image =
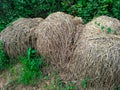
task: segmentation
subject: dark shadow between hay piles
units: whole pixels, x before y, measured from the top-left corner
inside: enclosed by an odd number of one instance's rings
[[[81,88],[81,82],[87,79],[87,78],[91,79],[87,81],[87,86],[86,90],[90,90],[90,88],[94,88],[97,90],[99,89],[104,90],[112,90],[119,85],[120,85],[120,36],[118,35],[112,34],[108,34],[101,31],[100,30],[99,28],[94,25],[94,21],[95,21],[101,18],[102,21],[99,22],[102,22],[107,27],[111,26],[113,30],[115,28],[119,33],[119,23],[118,25],[116,21],[115,23],[113,18],[111,21],[110,21],[101,16],[101,17],[96,18],[96,20],[94,20],[88,23],[83,30],[83,33],[77,44],[77,46],[74,52],[74,55],[72,59],[75,62],[71,63],[71,72],[72,70],[74,80],[78,82],[77,83]]]
[[[42,22],[44,20],[41,18],[33,18],[35,19],[29,18],[21,18],[19,19],[14,22],[0,33],[0,41],[1,39],[4,43],[4,49],[9,56],[9,57],[16,58],[17,58],[21,55],[26,55],[27,51],[28,48],[30,47],[34,47],[35,45],[35,37],[33,36],[34,30],[38,24]]]

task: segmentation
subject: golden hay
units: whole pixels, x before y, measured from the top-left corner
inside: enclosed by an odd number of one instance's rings
[[[96,88],[96,90],[100,89],[103,90],[112,90],[119,85],[120,85],[120,37],[119,35],[103,33],[94,25],[94,21],[98,20],[102,23],[107,27],[111,26],[112,29],[117,29],[115,30],[119,31],[119,24],[116,24],[118,23],[113,21],[116,19],[112,19],[112,17],[110,22],[109,19],[104,18],[105,17],[103,16],[102,16],[88,23],[83,30],[83,33],[77,44],[77,46],[74,52],[74,54],[72,60],[70,69],[73,75],[72,75],[75,81],[77,81],[77,83],[80,87],[82,81],[87,79],[87,78],[91,79],[87,81],[87,89],[85,90],[90,90],[91,87]],[[100,18],[103,18],[103,21],[102,20],[100,21]],[[102,88],[106,88],[107,89],[102,89]],[[116,21],[118,21],[117,19]]]
[[[32,35],[34,32],[35,27],[40,23],[41,23],[43,19],[41,18],[33,18],[35,19],[29,18],[21,18],[19,19],[14,22],[4,30],[0,33],[0,41],[1,39],[4,43],[4,49],[9,56],[15,58],[16,58],[21,55],[25,55],[27,51],[28,47],[33,47],[35,43],[34,37],[32,37]]]
[[[73,40],[75,36],[76,29],[76,25],[75,25],[74,21],[78,21],[77,24],[82,22],[80,18],[75,20],[72,20],[75,18],[72,16],[61,12],[58,12],[54,13],[48,16],[43,22],[39,24],[38,28],[35,31],[35,33],[37,37],[37,44],[36,48],[39,54],[45,56],[49,57],[49,59],[48,59],[50,62],[51,63],[59,68],[59,69],[64,70],[65,70],[66,65],[69,61],[73,53],[73,48],[74,40]]]

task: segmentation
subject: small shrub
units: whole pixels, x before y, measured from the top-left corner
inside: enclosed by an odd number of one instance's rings
[[[41,57],[40,57],[37,55],[35,50],[31,48],[29,48],[27,54],[29,55],[26,57],[20,57],[20,61],[22,69],[21,76],[20,74],[19,82],[21,82],[25,84],[25,85],[28,84],[34,84],[36,80],[41,79],[43,77],[42,68],[45,64],[43,63],[43,59],[45,58]]]
[[[97,17],[102,15],[106,15],[120,19],[120,0],[97,0],[99,1],[93,0],[10,0],[1,0],[0,3],[1,3],[0,6],[0,31],[4,29],[10,22],[14,21],[15,18],[24,17],[40,17],[44,18],[50,14],[57,11],[62,11],[72,15],[79,16],[83,18],[85,23],[86,23],[92,19],[93,17]]]
[[[85,78],[87,79],[82,80],[81,84],[82,88],[87,88],[88,82],[89,80],[90,82],[90,78]]]
[[[120,19],[120,9],[119,11],[120,5],[120,1],[118,0],[112,1],[114,0],[97,0],[99,1],[93,0],[63,0],[62,3],[62,8],[64,8],[64,11],[70,14],[74,14],[73,15],[82,17],[84,21],[84,23],[86,23],[92,19],[93,17],[97,17],[103,15],[105,15],[113,17]]]

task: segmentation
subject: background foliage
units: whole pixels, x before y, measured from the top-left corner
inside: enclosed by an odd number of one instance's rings
[[[2,30],[10,24],[8,23],[10,23],[20,17],[39,17],[45,18],[48,15],[53,12],[60,11],[62,11],[71,14],[75,16],[79,16],[83,18],[84,19],[84,23],[86,23],[92,19],[94,17],[96,17],[102,15],[106,15],[120,19],[120,0],[96,0],[98,1],[94,0],[0,0],[0,31]]]

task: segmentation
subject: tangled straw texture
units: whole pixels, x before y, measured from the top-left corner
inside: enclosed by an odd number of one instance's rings
[[[72,20],[72,16],[69,15],[64,13],[58,12],[59,13],[55,13],[50,15],[40,24],[39,25],[35,31],[35,33],[38,39],[37,40],[37,46],[36,48],[39,53],[39,54],[44,56],[44,55],[49,57],[50,60],[49,61],[56,66],[60,68],[64,68],[69,61],[70,58],[73,52],[72,52],[73,50],[72,49],[73,39],[75,35],[75,26]]]
[[[120,35],[120,21],[118,19],[109,17],[107,16],[101,16],[99,17],[94,19],[89,23],[86,24],[87,29],[90,29],[85,32],[90,34],[88,35],[92,35],[91,36],[95,34],[99,34],[97,35],[102,34],[108,34],[107,32],[107,29],[110,28],[111,30],[111,32],[109,34],[113,34],[114,36],[114,30],[116,33],[116,35]]]
[[[0,38],[4,43],[4,48],[8,55],[11,57],[11,56],[16,57],[20,55],[21,54],[25,54],[28,48],[28,47],[32,47],[36,49],[39,55],[43,56],[47,56],[46,61],[48,61],[51,65],[53,69],[58,68],[59,70],[59,74],[62,80],[69,81],[75,81],[78,86],[82,89],[81,84],[81,82],[87,78],[91,79],[88,81],[86,90],[97,90],[103,88],[107,88],[104,90],[113,90],[114,87],[120,85],[120,35],[120,21],[114,18],[109,17],[105,16],[101,16],[92,20],[92,21],[85,25],[82,24],[82,20],[80,17],[76,17],[66,14],[62,12],[57,12],[50,15],[45,19],[44,20],[40,18],[30,19],[23,18],[19,19],[13,23],[3,31],[0,34]],[[113,33],[112,30],[116,30],[116,34]],[[44,70],[48,70],[44,72],[49,72],[49,69]],[[110,32],[108,35],[108,31]]]
[[[34,41],[34,36],[32,35],[36,26],[41,22],[42,22],[43,19],[41,18],[33,18],[35,19],[27,18],[29,19],[25,18],[21,18],[19,19],[14,22],[4,30],[0,33],[0,41],[1,39],[4,43],[4,49],[9,56],[14,58],[18,58],[21,55],[26,55],[26,54],[28,47],[30,47],[34,46],[35,40]]]
[[[73,65],[75,66],[72,67],[74,75],[74,78],[78,80],[79,84],[84,80],[89,77],[90,79],[90,81],[88,83],[88,89],[91,87],[95,87],[96,89],[97,90],[99,88],[106,88],[106,90],[114,90],[115,86],[119,86],[120,84],[120,47],[120,39],[119,35],[109,34],[102,32],[96,25],[92,24],[97,20],[101,23],[105,25],[107,27],[111,26],[112,28],[117,30],[118,32],[120,29],[119,30],[120,25],[119,22],[113,22],[117,20],[106,16],[101,16],[85,25],[85,27],[83,30],[83,31],[82,35],[77,44],[77,46],[75,50],[73,58],[75,61],[75,63]],[[110,18],[111,20],[111,21],[109,20]],[[73,67],[75,68],[73,70]]]

